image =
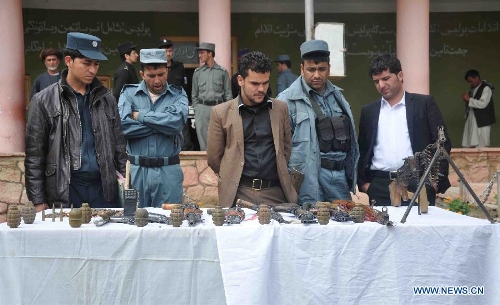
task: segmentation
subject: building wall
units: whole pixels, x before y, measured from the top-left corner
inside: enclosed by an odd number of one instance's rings
[[[469,89],[464,77],[466,71],[473,68],[478,69],[482,77],[498,87],[500,83],[500,69],[494,69],[500,65],[500,11],[485,12],[438,12],[430,14],[430,93],[435,97],[449,129],[450,139],[453,147],[461,147],[465,107],[460,95]],[[159,12],[118,12],[28,9],[24,8],[23,13],[25,44],[26,73],[32,80],[46,69],[37,57],[41,49],[50,46],[63,49],[68,31],[81,31],[99,36],[103,41],[103,49],[110,60],[101,62],[99,75],[112,78],[120,62],[115,46],[125,41],[132,41],[142,48],[154,47],[160,36],[179,37],[198,37],[198,14],[182,12],[177,13]],[[396,14],[386,13],[315,13],[315,22],[336,22],[345,24],[345,57],[346,77],[333,82],[341,88],[352,109],[357,124],[362,106],[379,97],[367,73],[370,62],[379,52],[396,52]],[[292,71],[300,75],[300,44],[305,40],[304,29],[304,15],[300,13],[232,13],[231,35],[237,38],[236,49],[260,50],[275,60],[279,54],[289,54],[292,59]],[[500,123],[492,126],[491,147],[500,147]],[[276,71],[271,72],[271,89],[276,93]],[[188,55],[197,58],[195,53]],[[495,92],[494,98],[499,99]]]

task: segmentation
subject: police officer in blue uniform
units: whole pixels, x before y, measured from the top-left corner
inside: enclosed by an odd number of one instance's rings
[[[297,75],[293,73],[290,69],[292,65],[290,56],[285,54],[286,55],[279,55],[276,61],[278,74],[277,78],[276,91],[277,89],[276,95],[280,94],[283,91],[289,87],[298,77]]]
[[[292,127],[292,150],[288,166],[304,173],[304,178],[299,191],[299,203],[322,201],[331,201],[339,199],[351,199],[350,192],[355,192],[357,177],[357,165],[359,157],[359,149],[355,132],[354,120],[350,106],[342,94],[342,89],[334,85],[328,79],[330,68],[330,53],[327,42],[321,40],[310,40],[303,43],[300,47],[302,60],[301,67],[301,76],[291,84],[289,88],[278,95],[277,99],[287,101]]]
[[[180,165],[179,154],[183,144],[182,129],[187,119],[188,113],[188,97],[182,88],[167,84],[167,65],[165,49],[141,49],[140,54],[140,74],[143,80],[138,84],[124,86],[118,104],[123,129],[127,142],[128,159],[131,164],[131,185],[139,191],[140,207],[160,207],[164,202],[182,203],[183,187],[183,175]]]

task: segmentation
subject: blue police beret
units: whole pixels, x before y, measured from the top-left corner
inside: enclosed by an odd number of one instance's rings
[[[141,49],[140,52],[140,62],[145,64],[150,63],[167,63],[166,52],[164,49]]]
[[[322,53],[327,56],[329,56],[330,52],[328,48],[328,44],[323,40],[310,40],[305,42],[300,46],[301,56],[302,57],[307,54],[312,53]]]
[[[71,32],[67,34],[67,39],[66,48],[79,51],[82,55],[88,58],[96,60],[107,60],[107,57],[102,53],[101,44],[101,39],[95,36],[87,34],[76,32]]]
[[[277,58],[276,62],[292,61],[291,60],[291,59],[289,55],[283,54],[284,55],[279,55]]]

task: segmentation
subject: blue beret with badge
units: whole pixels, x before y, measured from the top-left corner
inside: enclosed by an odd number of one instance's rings
[[[327,42],[323,40],[310,40],[305,42],[300,46],[301,56],[302,58],[303,56],[312,53],[318,53],[318,55],[323,56],[328,56],[330,55],[330,51],[329,51]]]
[[[167,63],[166,52],[164,49],[141,49],[140,52],[140,62],[145,64],[154,63]]]
[[[87,34],[76,32],[71,32],[67,34],[67,39],[66,48],[79,51],[82,55],[90,59],[99,60],[107,60],[107,57],[102,53],[101,44],[101,39],[95,36]]]
[[[280,55],[276,58],[278,59],[274,61],[276,62],[280,62],[291,61],[291,59],[289,55],[283,54],[284,55]]]

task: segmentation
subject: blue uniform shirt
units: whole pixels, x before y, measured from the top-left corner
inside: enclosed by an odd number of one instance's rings
[[[188,101],[186,93],[182,88],[169,85],[164,90],[159,96],[154,104],[149,95],[144,80],[138,84],[133,84],[125,85],[120,96],[118,105],[124,133],[127,140],[127,150],[128,154],[152,157],[169,157],[177,155],[181,150],[183,142],[182,129],[187,120],[188,112]],[[138,121],[132,119],[132,111],[139,111]]]

